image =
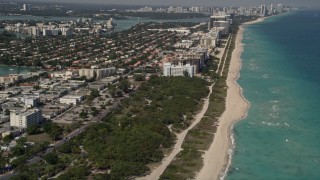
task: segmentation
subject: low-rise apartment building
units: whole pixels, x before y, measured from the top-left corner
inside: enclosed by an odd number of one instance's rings
[[[19,111],[11,112],[10,115],[10,126],[17,127],[27,128],[28,126],[38,124],[42,121],[42,111],[39,109],[32,109],[30,110],[23,111]]]

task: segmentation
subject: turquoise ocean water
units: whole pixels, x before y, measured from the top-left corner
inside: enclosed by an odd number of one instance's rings
[[[300,10],[291,13],[270,18],[262,23],[247,26],[244,35],[244,51],[242,55],[243,63],[240,78],[238,82],[244,91],[244,95],[251,104],[247,118],[237,123],[234,128],[234,135],[236,147],[231,166],[226,179],[231,180],[242,179],[246,180],[283,179],[320,179],[320,21],[320,10]]]

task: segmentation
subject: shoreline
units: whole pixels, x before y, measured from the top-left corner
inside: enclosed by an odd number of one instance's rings
[[[240,26],[237,34],[236,41],[236,47],[233,52],[230,66],[229,73],[230,73],[232,66],[235,63],[232,63],[235,55],[236,60],[238,61],[236,65],[238,65],[237,73],[237,77],[233,78],[231,83],[236,86],[237,87],[235,87],[238,92],[240,97],[238,98],[241,98],[245,104],[241,104],[243,105],[245,109],[245,110],[241,112],[243,113],[241,118],[233,120],[233,122],[231,122],[231,126],[228,131],[228,138],[229,136],[228,145],[228,149],[226,153],[225,151],[225,156],[227,159],[225,160],[225,164],[219,173],[219,179],[223,179],[226,177],[232,162],[232,158],[234,153],[235,148],[235,142],[233,130],[234,126],[237,122],[242,120],[246,118],[248,114],[248,110],[250,109],[251,103],[244,97],[243,93],[243,89],[237,82],[241,75],[240,73],[242,66],[242,61],[241,56],[244,50],[244,44],[242,43],[244,31],[245,31],[244,26],[257,23],[262,22],[266,19],[266,17],[264,18],[260,18],[254,21],[247,22]],[[230,75],[228,75],[227,83],[229,88],[228,80]]]
[[[240,77],[240,71],[242,66],[242,62],[241,55],[244,50],[244,45],[242,42],[243,38],[243,34],[245,30],[245,26],[248,25],[262,22],[269,17],[261,17],[256,20],[244,23],[238,27],[239,29],[236,35],[235,45],[235,49],[233,50],[229,69],[228,76],[226,81],[228,87],[226,101],[226,108],[224,112],[219,119],[219,125],[213,141],[210,146],[210,148],[206,151],[202,157],[204,165],[195,178],[200,180],[219,179],[224,179],[226,176],[230,166],[235,147],[235,142],[233,134],[233,130],[235,123],[247,117],[247,114],[250,107],[250,102],[246,100],[243,94],[243,88],[236,82]]]
[[[246,22],[239,26],[239,30],[237,34],[234,52],[232,54],[231,63],[229,71],[230,74],[232,63],[232,61],[234,57],[234,54],[238,55],[235,57],[239,64],[238,76],[234,81],[235,85],[239,88],[240,97],[247,103],[247,107],[245,112],[242,117],[232,122],[231,126],[228,131],[229,137],[228,141],[229,147],[229,148],[225,153],[225,157],[226,159],[224,165],[221,169],[218,176],[217,175],[217,179],[224,180],[227,175],[230,167],[232,163],[232,156],[233,158],[235,148],[236,148],[233,130],[235,124],[240,121],[246,118],[248,114],[248,110],[250,109],[251,103],[244,97],[242,88],[237,82],[237,81],[240,77],[240,71],[242,66],[242,62],[241,55],[243,53],[244,49],[244,44],[242,43],[244,31],[246,26],[262,22],[269,18],[289,13],[290,12],[286,12],[286,13],[279,14],[265,17],[261,17],[253,21]],[[241,51],[239,55],[237,54],[237,50],[241,50]],[[229,76],[228,74],[227,85],[228,83]],[[240,38],[240,40],[238,43],[238,38]]]

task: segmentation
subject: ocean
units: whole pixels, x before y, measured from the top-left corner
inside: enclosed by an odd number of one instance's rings
[[[242,56],[242,63],[241,76],[238,82],[243,89],[244,96],[251,104],[247,117],[234,126],[234,135],[236,147],[230,168],[226,180],[245,180],[254,179],[259,180],[280,179],[320,179],[320,71],[320,23],[319,10],[298,10],[283,15],[272,17],[261,23],[247,26],[243,35],[244,50]]]

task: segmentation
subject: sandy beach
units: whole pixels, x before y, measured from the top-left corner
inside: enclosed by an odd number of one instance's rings
[[[232,56],[228,74],[227,83],[228,88],[226,102],[226,110],[219,119],[219,125],[213,141],[208,151],[207,150],[203,156],[204,166],[197,175],[196,179],[202,180],[206,180],[223,179],[226,173],[231,162],[234,146],[234,142],[232,134],[232,130],[234,123],[246,117],[247,111],[250,106],[249,102],[243,97],[241,88],[236,82],[240,76],[241,62],[241,55],[243,51],[243,47],[242,40],[244,29],[243,25],[241,25],[238,32],[236,36],[236,45],[234,51],[232,52]],[[267,18],[259,18],[257,20],[245,23],[245,25],[257,23],[264,21]]]
[[[267,16],[269,17],[261,17],[256,20],[247,22],[242,25],[247,25],[254,24],[262,22],[268,18],[272,16]]]

